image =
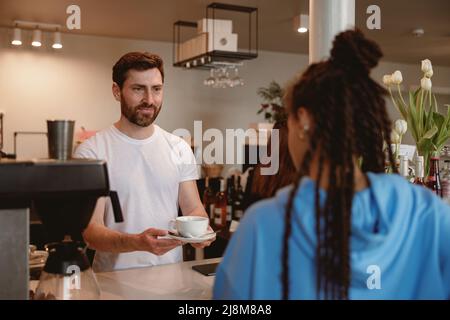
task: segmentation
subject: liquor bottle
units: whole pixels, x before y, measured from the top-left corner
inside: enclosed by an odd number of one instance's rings
[[[233,205],[234,209],[234,215],[233,219],[238,220],[238,221],[243,217],[244,213],[245,206],[244,199],[244,195],[245,195],[241,185],[241,178],[242,177],[238,176],[237,181],[237,189],[235,193]]]
[[[214,222],[214,209],[215,195],[212,189],[209,184],[209,178],[208,175],[205,179],[205,189],[203,193],[203,196],[202,201],[206,211],[211,221],[211,223]]]
[[[442,191],[443,199],[448,203],[450,203],[450,160],[445,160],[444,162],[445,164],[443,169],[441,173],[442,178],[441,179]]]
[[[244,201],[243,205],[244,207],[244,211],[253,204],[254,200],[254,197],[252,191],[253,182],[255,169],[253,168],[249,168],[248,170],[248,174],[246,182],[244,189]]]
[[[227,214],[226,219],[227,225],[230,225],[232,220],[233,214],[233,203],[234,193],[235,187],[234,189],[234,184],[235,180],[233,175],[232,177],[227,179],[227,194],[226,192],[227,200]]]
[[[416,178],[415,176],[414,184],[419,185],[425,185],[424,176],[424,157],[422,156],[416,156],[415,161],[415,168]]]
[[[215,198],[214,209],[214,223],[217,228],[222,228],[226,227],[227,211],[227,199],[225,191],[226,190],[225,185],[226,181],[222,178],[220,181],[220,191],[216,194]]]
[[[430,171],[429,175],[427,179],[427,187],[433,191],[436,194],[442,198],[442,189],[440,176],[439,169],[439,157],[435,155],[434,154],[431,158],[430,163]]]

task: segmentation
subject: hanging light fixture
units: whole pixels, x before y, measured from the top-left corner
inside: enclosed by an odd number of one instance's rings
[[[16,26],[13,31],[13,38],[11,44],[17,46],[23,45],[22,44],[21,33],[21,29]]]
[[[294,17],[294,27],[296,31],[300,33],[304,33],[308,32],[309,28],[309,16],[305,14],[301,14]]]
[[[52,48],[57,49],[61,49],[63,47],[61,39],[61,34],[57,29],[54,34],[54,39],[53,43]]]
[[[62,26],[58,24],[54,24],[38,22],[16,20],[13,21],[14,25],[13,34],[13,38],[10,44],[17,46],[22,45],[21,32],[23,30],[33,30],[32,37],[32,41],[31,45],[34,47],[42,47],[42,32],[53,32],[53,39],[52,48],[57,49],[63,48],[60,29],[61,31]]]
[[[41,40],[42,42],[42,31],[37,28],[39,27],[36,27],[36,28],[33,32],[32,46],[36,47],[40,47],[42,45]]]

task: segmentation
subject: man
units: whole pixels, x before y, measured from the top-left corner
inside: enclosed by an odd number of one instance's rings
[[[170,222],[177,217],[179,205],[184,215],[207,216],[199,197],[196,182],[198,175],[194,156],[189,146],[184,140],[165,131],[153,123],[162,108],[164,75],[162,59],[156,55],[147,53],[131,52],[120,58],[113,68],[113,95],[121,105],[121,118],[114,125],[100,132],[80,145],[75,153],[75,157],[102,159],[107,160],[111,189],[118,192],[124,216],[124,222],[118,224],[114,222],[112,207],[109,200],[102,198],[98,200],[93,216],[83,236],[89,247],[97,250],[93,265],[94,271],[105,271],[178,262],[182,260],[181,242],[166,237]],[[210,241],[192,245],[199,248],[210,245]]]

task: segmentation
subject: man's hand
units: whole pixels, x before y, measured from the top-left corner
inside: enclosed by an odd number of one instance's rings
[[[191,244],[194,248],[198,248],[199,249],[207,247],[211,245],[216,239],[215,237],[211,240],[206,241],[199,243],[191,243]]]
[[[204,208],[199,196],[197,186],[195,181],[185,181],[180,184],[179,191],[179,204],[182,210],[184,216],[199,216],[209,218]],[[190,243],[195,248],[203,248],[209,246],[216,238],[214,237],[213,239],[199,243]],[[208,227],[208,230],[212,232],[213,231],[211,227]]]
[[[178,246],[183,245],[181,241],[169,239],[158,239],[157,236],[163,236],[167,235],[167,230],[156,229],[154,228],[150,228],[141,233],[137,235],[137,250],[142,251],[146,251],[154,254],[160,256],[177,247]]]
[[[201,249],[209,246],[216,240],[216,236],[214,236],[214,238],[210,240],[205,241],[200,243],[191,243],[191,244],[194,248]],[[209,225],[208,228],[208,232],[214,232],[214,231]]]

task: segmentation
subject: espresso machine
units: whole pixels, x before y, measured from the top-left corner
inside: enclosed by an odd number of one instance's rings
[[[82,240],[82,232],[88,225],[99,197],[110,197],[116,222],[123,222],[119,199],[116,192],[110,190],[107,167],[105,161],[76,159],[64,160],[45,159],[29,161],[0,160],[0,299],[29,299],[29,289],[28,249],[29,245],[29,219],[31,211],[39,216],[52,242],[46,246],[49,256],[43,269],[35,297],[39,299],[99,299],[100,293],[95,277],[85,253],[85,246]]]

